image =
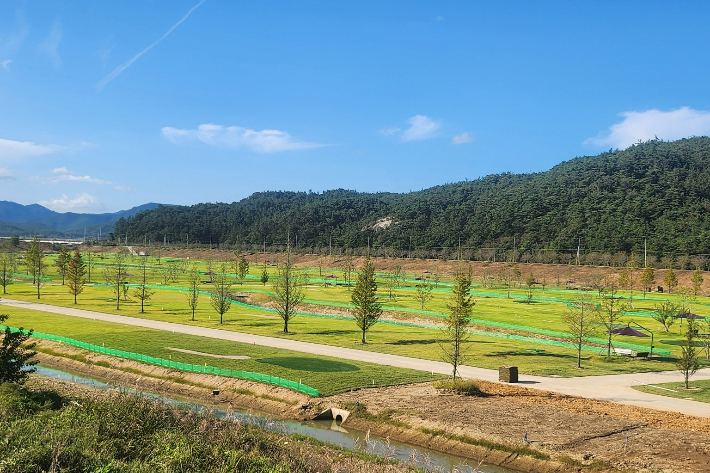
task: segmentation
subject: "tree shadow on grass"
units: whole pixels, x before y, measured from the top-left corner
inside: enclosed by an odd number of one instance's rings
[[[307,332],[308,335],[346,335],[359,334],[360,332],[356,330],[326,330],[322,331],[312,332]]]
[[[530,352],[514,351],[510,351],[498,352],[494,352],[487,354],[482,355],[488,357],[499,357],[503,356],[508,357],[543,357],[552,358],[567,359],[571,359],[572,357],[568,355],[544,352]]]
[[[424,340],[401,340],[393,342],[388,342],[385,344],[392,345],[404,346],[415,345],[425,345],[438,343],[436,339],[426,339]]]
[[[302,371],[319,372],[342,372],[359,371],[360,368],[351,364],[337,361],[325,360],[317,358],[303,357],[276,357],[272,358],[265,358],[256,360],[257,362],[279,366],[285,368]]]

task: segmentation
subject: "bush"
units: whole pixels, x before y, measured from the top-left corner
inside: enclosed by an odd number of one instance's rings
[[[441,380],[433,383],[434,387],[439,390],[455,392],[455,393],[468,396],[481,397],[485,397],[489,395],[481,390],[476,382],[468,380]]]

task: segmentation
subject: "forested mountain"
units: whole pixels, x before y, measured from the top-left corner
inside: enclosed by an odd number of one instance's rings
[[[490,175],[476,180],[443,185],[412,193],[361,193],[345,190],[334,190],[321,193],[289,192],[262,192],[230,204],[159,207],[118,221],[114,230],[121,237],[133,241],[154,240],[217,242],[260,245],[284,244],[288,236],[302,248],[328,246],[354,248],[366,246],[369,239],[372,246],[400,250],[457,247],[459,243],[470,252],[493,248],[501,250],[516,248],[522,252],[543,249],[576,249],[579,244],[583,252],[642,252],[646,236],[649,252],[660,256],[710,253],[710,137],[699,137],[671,142],[655,140],[635,145],[625,150],[572,159],[542,173]]]
[[[52,237],[73,236],[78,237],[83,235],[85,228],[89,236],[101,226],[105,234],[114,229],[113,225],[119,218],[129,216],[141,211],[157,208],[158,204],[152,203],[146,204],[127,210],[111,213],[94,214],[82,213],[59,213],[46,208],[38,204],[23,205],[8,201],[0,201],[0,235],[7,236],[14,233],[26,235],[35,234]]]

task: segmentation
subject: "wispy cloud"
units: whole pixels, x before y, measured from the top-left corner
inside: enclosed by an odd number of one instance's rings
[[[475,142],[476,138],[472,136],[467,132],[466,132],[461,133],[461,134],[453,136],[451,142],[452,144],[457,145]]]
[[[57,68],[61,67],[62,62],[61,57],[58,52],[58,47],[62,39],[62,26],[61,19],[57,18],[54,22],[50,31],[48,38],[38,46],[39,51],[47,56],[56,69]]]
[[[672,140],[693,136],[710,135],[710,111],[697,110],[687,107],[683,107],[675,110],[665,111],[654,109],[639,112],[635,111],[623,112],[619,114],[623,119],[620,123],[616,123],[609,128],[608,132],[602,133],[598,136],[585,140],[584,145],[609,146],[616,148],[626,148],[639,141],[644,141],[656,138]]]
[[[7,57],[13,55],[22,45],[29,34],[29,29],[22,9],[16,9],[16,19],[17,29],[14,33],[4,34],[0,33],[0,55]]]
[[[10,69],[9,65],[13,62],[12,61],[11,59],[5,59],[7,60],[3,60],[1,64],[2,64],[2,68],[7,71],[11,70]]]
[[[127,61],[120,65],[100,81],[97,85],[97,90],[102,90],[106,85],[131,66],[134,62],[161,42],[177,28],[181,24],[199,7],[207,0],[200,0],[197,4],[190,9],[186,14],[165,33],[161,37]]]
[[[0,159],[7,159],[31,157],[55,153],[61,151],[67,150],[67,147],[54,144],[39,144],[28,141],[17,141],[4,139],[0,139]]]
[[[384,128],[380,130],[380,134],[384,136],[390,136],[395,134],[401,130],[399,127],[392,127],[390,128]]]
[[[6,168],[0,168],[0,180],[14,180],[15,178],[14,174],[8,169]]]
[[[432,120],[426,116],[422,115],[415,115],[407,121],[411,126],[403,132],[400,139],[404,142],[419,141],[434,137],[440,126],[440,123]]]
[[[81,176],[76,174],[65,167],[60,167],[52,170],[53,177],[30,176],[29,181],[38,182],[45,184],[54,184],[62,182],[79,182],[106,185],[111,185],[112,183],[108,181],[92,177],[88,175]]]
[[[247,148],[259,153],[271,153],[292,150],[310,149],[326,145],[315,143],[294,141],[290,134],[284,131],[267,129],[259,131],[242,127],[234,126],[227,127],[214,124],[203,124],[194,129],[179,129],[171,127],[162,127],[161,132],[162,136],[171,142],[179,144],[198,140],[210,146],[222,148]]]
[[[58,212],[94,212],[103,210],[103,207],[95,197],[85,192],[84,193],[77,195],[73,198],[71,198],[64,194],[60,198],[40,201],[38,203],[43,206]]]

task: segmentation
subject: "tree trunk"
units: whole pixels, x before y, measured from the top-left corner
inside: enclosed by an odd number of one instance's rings
[[[366,331],[363,327],[362,334],[361,343],[364,344],[366,344]]]
[[[285,317],[284,320],[284,327],[283,332],[286,334],[288,334],[288,317]]]

